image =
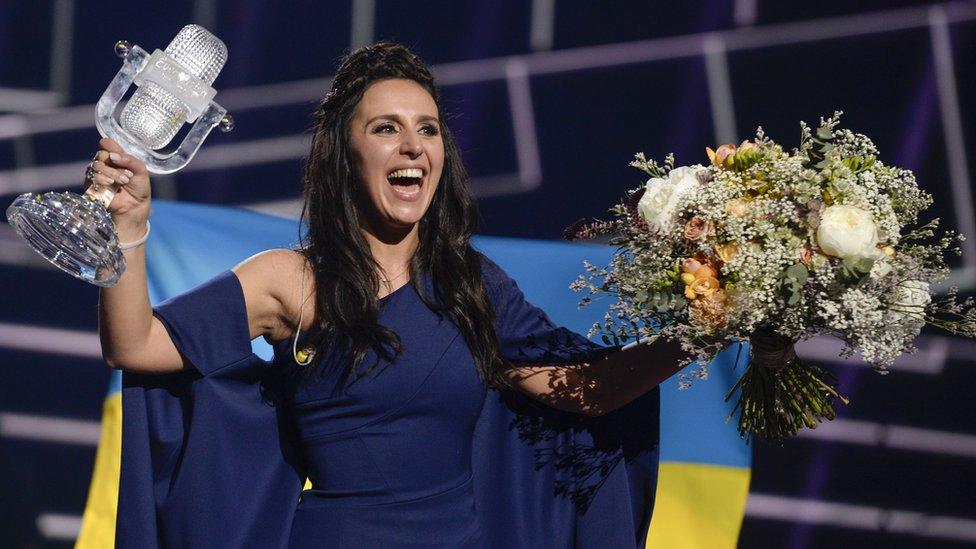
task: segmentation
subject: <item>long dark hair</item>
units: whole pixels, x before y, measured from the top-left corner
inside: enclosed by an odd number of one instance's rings
[[[368,350],[373,349],[377,358],[393,359],[402,350],[398,334],[378,323],[379,268],[360,229],[360,195],[349,152],[349,123],[356,107],[371,83],[390,78],[405,78],[420,84],[437,103],[445,155],[442,175],[431,204],[419,224],[419,245],[409,265],[412,284],[429,308],[448,314],[459,328],[473,356],[482,381],[499,388],[508,385],[503,372],[508,363],[499,352],[493,311],[482,283],[482,257],[468,242],[479,221],[477,205],[468,187],[468,178],[454,139],[447,126],[433,78],[424,62],[406,47],[394,43],[382,42],[355,50],[343,59],[330,90],[315,109],[311,150],[304,167],[302,223],[308,221],[308,231],[301,236],[301,251],[314,273],[316,293],[316,323],[310,330],[305,344],[314,347],[317,358],[332,352],[344,353],[350,373],[365,374],[376,364],[362,366]],[[435,295],[426,295],[419,283],[421,272],[430,271]]]

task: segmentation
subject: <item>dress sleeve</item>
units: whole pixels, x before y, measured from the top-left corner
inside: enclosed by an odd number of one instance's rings
[[[604,347],[569,329],[553,323],[545,312],[528,301],[514,280],[491,260],[483,258],[483,275],[486,291],[495,313],[495,326],[502,355],[514,364],[571,364],[589,362],[599,359],[616,350],[619,346]]]
[[[162,322],[181,354],[188,359],[201,374],[208,375],[231,363],[237,362],[252,354],[248,321],[242,287],[234,271],[228,270],[186,292],[160,302],[153,310],[153,315]]]
[[[165,547],[286,547],[292,518],[304,480],[304,472],[280,374],[269,363],[251,352],[243,293],[236,275],[228,270],[200,286],[159,304],[153,313],[162,320],[178,348],[197,369],[162,375],[123,374],[122,455],[116,535],[116,547],[160,548]]]

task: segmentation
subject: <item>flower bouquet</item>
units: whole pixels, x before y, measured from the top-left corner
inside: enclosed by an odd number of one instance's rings
[[[960,253],[957,243],[963,237],[949,232],[937,237],[938,218],[918,227],[918,215],[932,204],[932,197],[917,186],[913,173],[878,161],[878,150],[868,137],[838,127],[841,112],[822,120],[815,131],[802,122],[799,147],[788,152],[758,129],[755,140],[706,150],[710,164],[676,167],[670,154],[661,165],[639,153],[632,164],[651,178],[610,210],[612,221],[579,221],[565,231],[568,239],[587,239],[605,233],[618,248],[608,266],[584,265],[587,272],[571,285],[574,290],[588,292],[580,306],[605,293],[616,298],[602,321],[595,324],[590,335],[601,332],[607,345],[660,337],[675,339],[700,364],[691,374],[682,374],[681,386],[707,376],[707,364],[730,342],[751,341],[751,362],[725,399],[739,394],[733,413],[740,410],[739,433],[778,441],[835,416],[834,398],[846,403],[829,372],[799,360],[791,343],[826,333],[844,341],[843,357],[859,353],[864,362],[883,373],[900,354],[914,352],[913,341],[926,323],[967,337],[976,337],[976,315],[971,297],[960,301],[956,288],[934,299],[929,284],[947,278],[946,253]]]

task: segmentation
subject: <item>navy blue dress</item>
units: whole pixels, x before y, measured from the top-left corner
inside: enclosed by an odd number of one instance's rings
[[[463,337],[450,319],[428,308],[410,283],[381,299],[379,322],[398,333],[403,350],[391,364],[381,360],[367,376],[344,378],[341,358],[334,354],[316,361],[313,375],[301,378],[283,375],[292,359],[290,340],[276,345],[274,361],[264,361],[251,352],[244,296],[235,273],[229,271],[157,306],[153,313],[164,322],[178,348],[198,370],[162,376],[123,376],[123,456],[117,540],[120,547],[632,547],[643,546],[653,500],[657,460],[657,391],[617,412],[593,419],[553,410],[516,392],[484,388]],[[484,274],[503,354],[515,363],[579,363],[611,351],[552,323],[544,313],[527,302],[516,285],[497,265],[486,260]],[[426,273],[418,283],[427,295],[433,295],[433,283]],[[313,488],[302,492],[304,477],[311,479]]]

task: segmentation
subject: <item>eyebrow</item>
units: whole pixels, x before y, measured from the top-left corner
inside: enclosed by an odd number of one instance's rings
[[[367,126],[376,120],[381,119],[391,119],[402,123],[403,119],[400,115],[391,113],[389,114],[383,114],[375,116],[366,121],[365,126]],[[440,123],[439,119],[435,116],[429,115],[420,115],[419,118],[419,122],[424,122],[433,121],[439,125]]]

